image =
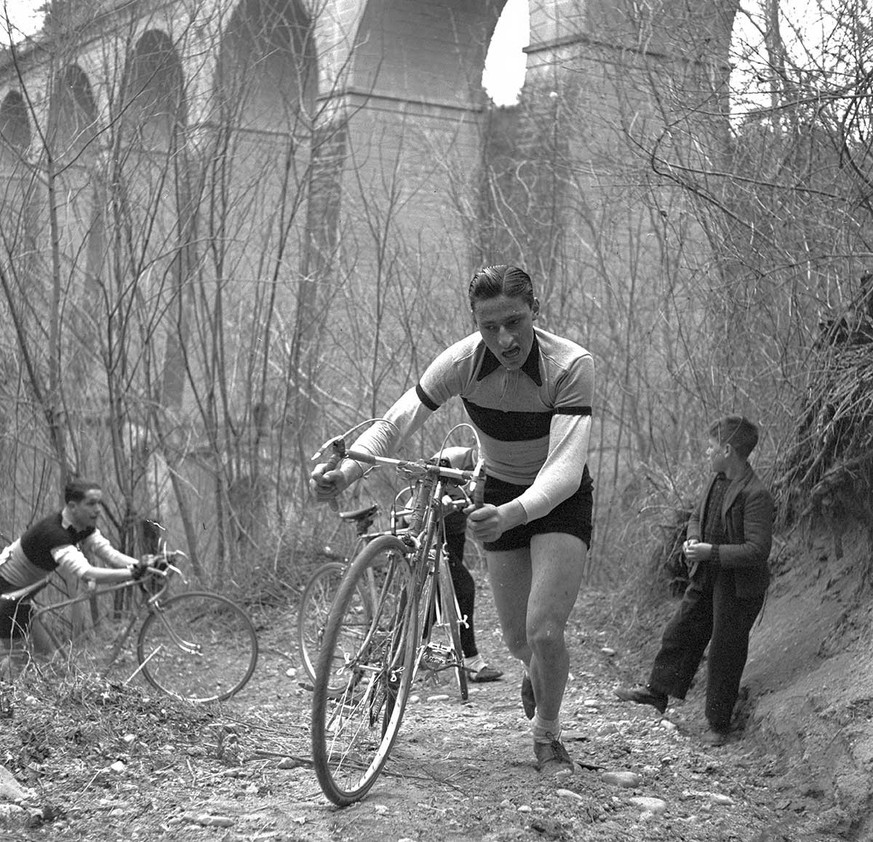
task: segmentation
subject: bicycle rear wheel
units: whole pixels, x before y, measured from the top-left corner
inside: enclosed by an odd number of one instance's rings
[[[317,665],[311,724],[313,763],[322,790],[333,803],[344,807],[362,798],[373,785],[388,758],[403,718],[413,676],[418,630],[415,591],[405,545],[392,535],[375,539],[356,556],[344,578],[332,607]],[[357,605],[362,589],[373,587],[372,612],[367,626],[362,630]],[[340,693],[333,692],[338,682],[343,685]]]
[[[144,678],[155,688],[174,697],[194,702],[220,701],[231,697],[242,689],[254,672],[258,657],[257,633],[247,614],[232,601],[220,595],[206,592],[186,592],[172,597],[155,605],[141,627],[137,642],[137,656]]]
[[[315,570],[305,587],[300,600],[297,628],[297,639],[302,665],[310,680],[314,683],[316,674],[315,666],[326,626],[332,601],[337,593],[347,566],[338,560],[323,564]]]

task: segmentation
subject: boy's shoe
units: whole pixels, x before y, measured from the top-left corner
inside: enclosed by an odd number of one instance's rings
[[[631,701],[640,704],[647,704],[655,707],[658,712],[662,714],[664,713],[668,704],[668,695],[655,691],[648,685],[636,685],[632,687],[620,687],[615,689],[615,695],[620,699],[624,701]]]
[[[727,731],[719,730],[710,726],[704,733],[701,738],[701,742],[705,745],[712,747],[719,747],[725,745],[728,741],[729,736]]]
[[[521,698],[524,711],[527,718],[533,720],[536,710],[536,701],[530,677],[525,673],[522,680],[521,687]]]
[[[475,683],[482,683],[496,681],[502,677],[503,672],[486,664],[476,670],[470,670],[468,667],[468,680]]]
[[[558,739],[553,738],[546,742],[534,741],[534,751],[536,758],[536,766],[539,772],[551,773],[568,772],[572,773],[575,769],[574,764],[562,742]]]

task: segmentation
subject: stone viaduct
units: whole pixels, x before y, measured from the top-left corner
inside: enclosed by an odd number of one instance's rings
[[[562,133],[575,161],[588,164],[575,136],[592,136],[601,148],[612,143],[606,103],[617,95],[604,67],[639,66],[644,58],[664,76],[666,88],[694,67],[710,82],[703,98],[724,85],[735,0],[531,0],[531,44],[527,51],[528,74],[521,108],[508,110],[495,130],[481,78],[487,47],[506,0],[54,0],[44,36],[7,57],[0,81],[0,157],[7,175],[34,164],[49,146],[56,161],[70,160],[75,170],[119,143],[129,150],[133,133],[145,151],[185,144],[187,160],[215,153],[209,141],[225,127],[233,127],[230,155],[246,162],[245,178],[259,172],[262,194],[248,200],[228,224],[262,231],[263,215],[274,210],[270,189],[290,185],[272,170],[295,169],[294,224],[299,226],[293,257],[285,255],[289,271],[312,279],[345,247],[340,232],[356,243],[355,262],[372,270],[381,240],[415,240],[441,278],[465,276],[483,248],[467,224],[482,214],[481,175],[490,133],[513,138],[509,157],[536,158],[538,133]],[[584,107],[561,119],[548,97],[583,78]],[[387,197],[390,208],[379,210],[384,233],[368,243],[368,199]],[[638,119],[654,107],[638,96],[632,111]],[[702,96],[682,87],[683,106]],[[535,117],[546,113],[553,117],[538,129]],[[75,217],[89,219],[95,211],[81,207]]]
[[[375,339],[358,322],[376,324],[383,307],[407,306],[419,316],[395,327],[386,352],[408,358],[399,341],[413,339],[412,357],[391,376],[407,380],[419,354],[457,333],[463,280],[481,262],[522,261],[543,281],[547,304],[557,284],[599,279],[606,298],[631,261],[653,279],[663,272],[664,244],[646,245],[675,214],[672,199],[656,214],[636,202],[664,186],[638,175],[651,167],[652,149],[680,151],[710,160],[719,156],[725,140],[727,56],[736,0],[532,0],[526,83],[518,107],[491,107],[480,83],[486,52],[504,0],[53,0],[43,35],[6,53],[0,68],[0,218],[3,270],[34,307],[99,299],[115,313],[150,301],[154,319],[140,322],[141,352],[161,382],[150,398],[163,406],[183,406],[192,365],[211,369],[203,354],[194,361],[184,342],[196,334],[205,346],[220,348],[231,323],[239,393],[226,399],[254,426],[262,399],[249,388],[272,364],[268,349],[284,342],[280,377],[290,377],[307,401],[330,353],[354,362]],[[571,296],[553,295],[556,323],[578,320]],[[82,316],[75,337],[102,329]],[[324,325],[343,324],[327,348]],[[63,325],[53,322],[45,327],[50,344]],[[72,352],[63,367],[75,370],[82,357]],[[370,381],[363,390],[376,407],[376,386]],[[309,416],[302,405],[294,410],[301,426]],[[329,386],[338,401],[350,397],[339,387]]]

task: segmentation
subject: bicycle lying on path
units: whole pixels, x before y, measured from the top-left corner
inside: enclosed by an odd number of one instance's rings
[[[445,493],[450,484],[459,488],[466,486],[463,504],[481,504],[485,470],[481,461],[473,471],[450,468],[431,460],[402,460],[346,450],[345,435],[328,442],[313,458],[331,449],[333,466],[346,456],[367,464],[392,466],[413,485],[408,526],[395,535],[376,536],[353,558],[332,604],[318,655],[312,707],[311,732],[314,769],[322,790],[333,803],[344,807],[362,798],[370,790],[386,762],[400,728],[412,685],[419,670],[455,672],[464,700],[467,680],[460,640],[460,619],[445,550]],[[434,630],[445,636],[445,642],[433,641]]]
[[[173,563],[186,558],[182,551],[168,551],[163,546],[141,579],[101,586],[90,583],[86,592],[55,602],[42,602],[35,598],[51,583],[51,577],[0,597],[31,603],[31,623],[38,622],[56,651],[76,647],[78,638],[63,615],[64,609],[90,601],[92,617],[101,623],[96,607],[98,598],[111,594],[116,605],[130,601],[130,617],[115,638],[100,677],[105,677],[117,662],[137,622],[142,621],[136,641],[136,668],[125,683],[140,675],[155,689],[176,698],[198,703],[225,700],[239,692],[251,678],[258,661],[258,642],[255,627],[245,611],[225,596],[205,591],[182,591],[170,596],[170,585],[177,580],[187,584],[181,570]],[[33,657],[30,641],[25,640],[28,656]]]

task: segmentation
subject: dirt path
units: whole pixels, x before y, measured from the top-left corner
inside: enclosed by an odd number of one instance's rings
[[[479,648],[507,673],[501,682],[472,686],[469,703],[462,705],[452,684],[418,686],[387,769],[365,801],[340,811],[323,797],[309,763],[308,692],[298,686],[291,617],[273,618],[260,629],[264,651],[253,683],[233,702],[182,719],[174,707],[153,699],[140,702],[134,723],[127,699],[118,702],[128,718],[113,731],[87,736],[89,723],[82,723],[79,750],[65,756],[56,749],[36,760],[21,753],[12,763],[7,732],[0,742],[11,770],[59,813],[49,821],[30,820],[34,827],[5,838],[116,840],[279,840],[354,840],[358,842],[421,840],[659,840],[705,842],[767,842],[829,839],[814,829],[815,795],[797,792],[784,761],[758,750],[752,733],[717,750],[700,745],[702,727],[700,690],[662,719],[653,709],[622,704],[613,698],[613,686],[635,678],[641,664],[640,653],[627,653],[619,640],[589,619],[603,613],[594,596],[581,599],[568,631],[573,661],[565,705],[565,741],[578,766],[576,775],[544,778],[533,768],[529,729],[518,699],[520,671],[503,652],[485,588],[480,586]],[[68,743],[78,739],[63,732]]]

